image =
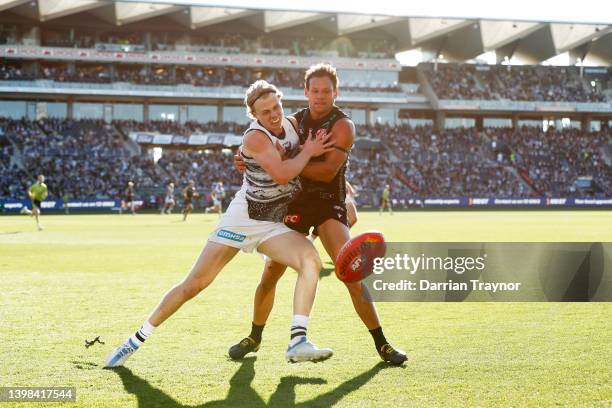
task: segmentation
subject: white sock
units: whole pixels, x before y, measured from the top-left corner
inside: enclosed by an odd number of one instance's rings
[[[289,347],[293,347],[296,344],[301,341],[303,337],[306,337],[308,321],[310,317],[303,315],[294,315],[293,318],[291,328],[291,338],[289,343]]]
[[[139,347],[153,332],[156,326],[151,325],[147,319],[143,324],[139,330],[129,337],[129,341],[130,340],[135,343]]]

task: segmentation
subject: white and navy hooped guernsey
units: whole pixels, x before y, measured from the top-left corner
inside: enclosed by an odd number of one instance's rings
[[[167,187],[165,201],[166,204],[173,203],[174,203],[174,186],[172,186],[168,185]]]
[[[292,231],[282,223],[288,206],[300,189],[299,179],[297,178],[284,185],[277,184],[254,159],[242,153],[246,168],[241,189],[237,192],[213,233],[209,236],[208,240],[241,249],[246,252],[250,252],[266,240],[283,233]],[[282,124],[284,132],[284,137],[280,138],[274,135],[254,120],[244,134],[257,130],[265,134],[274,146],[278,142],[284,149],[286,158],[293,158],[299,151],[300,142],[299,137],[292,123],[284,116]]]

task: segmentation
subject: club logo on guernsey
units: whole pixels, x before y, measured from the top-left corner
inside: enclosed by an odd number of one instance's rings
[[[223,229],[216,234],[220,237],[238,242],[243,242],[246,238],[246,236],[241,234],[236,233]]]

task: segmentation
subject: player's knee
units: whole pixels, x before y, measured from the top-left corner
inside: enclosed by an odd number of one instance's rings
[[[260,281],[260,285],[263,289],[267,291],[271,290],[275,288],[278,282],[283,275],[286,269],[283,265],[281,265],[274,263],[267,263],[264,272]]]
[[[365,285],[360,281],[358,282],[345,282],[345,286],[346,286],[350,294],[351,298],[371,303],[372,299],[369,291]]]
[[[361,282],[344,282],[345,285],[347,289],[350,293],[352,295],[356,294],[360,294],[361,290]]]
[[[320,258],[313,246],[312,250],[304,251],[300,256],[300,270],[309,272],[314,271],[318,275],[319,272],[322,266],[322,263]]]

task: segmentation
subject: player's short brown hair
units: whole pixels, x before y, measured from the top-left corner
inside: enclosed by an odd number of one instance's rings
[[[339,81],[335,67],[329,64],[324,63],[320,63],[312,66],[306,71],[305,76],[305,87],[309,89],[309,82],[311,78],[316,77],[328,77],[331,81],[334,89],[337,89],[339,85]]]
[[[254,119],[254,111],[253,106],[256,101],[264,95],[270,93],[274,93],[280,98],[278,99],[282,98],[282,94],[277,87],[271,84],[264,80],[257,80],[247,89],[244,101],[244,103],[247,109],[247,114],[250,118]]]

